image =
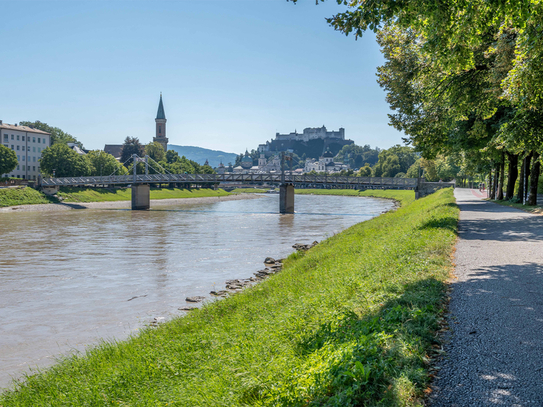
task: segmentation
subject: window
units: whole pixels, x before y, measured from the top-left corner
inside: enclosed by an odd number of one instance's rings
[[[25,146],[22,146],[22,151],[25,151]]]
[[[25,136],[22,136],[22,141],[25,141]]]
[[[20,166],[18,164],[17,166],[17,170],[20,170]],[[19,157],[18,156],[18,158],[19,158]]]
[[[36,171],[36,167],[34,165],[33,167],[33,171]]]
[[[38,148],[38,153],[42,152],[41,151],[41,149],[39,146]]]
[[[20,136],[18,134],[17,136],[17,140],[20,140]],[[13,136],[13,135],[12,134],[12,136]]]
[[[43,143],[46,144],[46,140],[47,139],[43,138]]]
[[[22,165],[22,170],[25,171],[26,170],[25,165]]]
[[[14,150],[14,145],[11,145],[11,149]]]
[[[32,138],[32,142],[36,143],[34,142],[36,142],[36,138],[34,137]]]
[[[25,157],[27,156],[23,155],[22,157],[22,161],[25,161]]]
[[[22,179],[25,179],[25,175],[22,175]],[[24,166],[23,165],[23,167],[24,167]],[[24,168],[23,169],[24,171]]]
[[[41,139],[42,138],[38,137],[38,143],[41,143]]]
[[[36,147],[33,147],[33,152],[36,152]]]
[[[4,139],[7,140],[9,139],[8,134],[4,134]]]
[[[18,144],[17,146],[17,151],[21,150],[20,149],[20,147]]]
[[[17,160],[19,161],[20,160],[20,156],[18,154],[17,156]]]
[[[36,162],[36,156],[33,157],[33,162]]]

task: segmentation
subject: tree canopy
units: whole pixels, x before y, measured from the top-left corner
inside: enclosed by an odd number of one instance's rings
[[[32,121],[21,121],[19,124],[23,126],[27,126],[36,129],[51,133],[51,145],[61,143],[74,143],[83,149],[83,144],[79,141],[72,135],[65,132],[59,128],[50,126],[46,123],[38,121],[30,122]]]
[[[9,148],[3,145],[0,145],[0,176],[4,174],[8,174],[15,169],[18,163],[17,157],[15,152]]]
[[[43,150],[40,162],[41,171],[46,175],[59,177],[82,176],[89,175],[92,171],[92,165],[87,155],[80,155],[65,144],[57,143]]]

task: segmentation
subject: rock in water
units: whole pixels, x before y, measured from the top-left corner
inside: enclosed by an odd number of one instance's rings
[[[204,300],[206,298],[202,296],[194,296],[192,297],[187,297],[186,300],[188,302],[200,302]]]
[[[264,260],[264,264],[275,264],[276,260],[270,257],[268,257]]]

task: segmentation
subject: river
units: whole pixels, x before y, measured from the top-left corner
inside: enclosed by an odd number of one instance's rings
[[[93,209],[56,212],[20,212],[0,213],[1,252],[0,261],[0,388],[8,386],[12,377],[20,377],[25,371],[53,364],[59,355],[80,351],[97,343],[101,339],[124,339],[156,318],[166,319],[183,314],[178,308],[187,305],[185,297],[199,295],[209,297],[209,290],[224,290],[226,280],[251,277],[253,273],[263,268],[264,257],[282,258],[290,254],[294,243],[308,243],[328,237],[352,225],[376,216],[392,208],[392,201],[371,198],[297,195],[295,215],[278,215],[278,195],[263,195],[258,199],[253,199],[165,206],[159,206],[149,211],[133,211],[122,209]]]

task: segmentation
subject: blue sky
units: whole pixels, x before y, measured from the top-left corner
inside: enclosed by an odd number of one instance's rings
[[[197,146],[239,153],[273,138],[276,132],[285,133],[309,127],[346,128],[346,137],[358,143],[386,148],[401,142],[401,134],[387,124],[389,111],[384,92],[376,83],[376,67],[384,63],[373,35],[369,33],[357,41],[333,30],[324,19],[346,9],[331,0],[317,6],[313,0],[300,0],[297,5],[283,0],[84,1],[0,1],[0,39],[2,46],[0,56],[0,118],[6,123],[40,120],[74,135],[89,149],[103,148],[104,144],[120,144],[126,136],[136,136],[144,143],[151,141],[155,131],[154,123],[160,91],[163,95],[170,144]]]

